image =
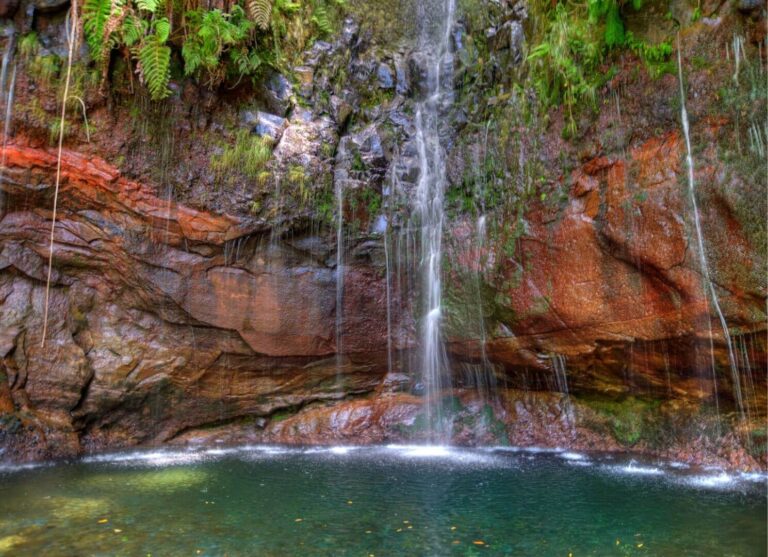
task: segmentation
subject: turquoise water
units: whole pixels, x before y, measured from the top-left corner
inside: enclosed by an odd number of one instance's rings
[[[46,556],[103,555],[256,555],[260,556],[523,555],[527,556],[652,555],[766,556],[766,477],[691,470],[678,465],[640,463],[621,457],[506,450],[468,450],[408,447],[301,449],[249,447],[236,449],[137,452],[99,456],[77,462],[29,469],[5,468],[0,474],[0,554]]]

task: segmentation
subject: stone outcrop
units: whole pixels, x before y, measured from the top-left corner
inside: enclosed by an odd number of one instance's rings
[[[349,20],[335,43],[317,41],[296,73],[296,84],[272,73],[245,107],[216,107],[217,96],[188,86],[167,102],[178,126],[176,159],[163,180],[154,179],[159,154],[142,151],[123,108],[98,105],[90,115],[97,128],[111,130],[92,145],[71,136],[63,153],[46,339],[41,339],[57,155],[26,118],[1,150],[0,261],[0,448],[3,458],[40,459],[137,444],[202,442],[373,443],[427,438],[416,347],[418,279],[413,274],[413,236],[384,245],[382,231],[407,229],[407,203],[393,191],[395,182],[407,196],[418,180],[411,98],[420,88],[420,56],[402,45],[384,50]],[[454,442],[555,445],[606,450],[634,449],[689,461],[745,468],[765,467],[766,343],[765,184],[719,155],[738,130],[733,120],[710,114],[718,94],[707,79],[692,75],[697,190],[707,259],[735,350],[736,370],[730,364],[726,338],[703,283],[693,225],[682,138],[668,100],[678,93],[675,78],[633,78],[634,60],[606,88],[623,99],[623,122],[606,109],[569,144],[560,137],[563,114],[553,113],[551,125],[517,130],[546,187],[515,207],[484,207],[495,228],[479,243],[472,211],[457,210],[446,225],[445,284],[447,345],[457,389],[445,393],[445,406],[454,409]],[[527,13],[522,2],[501,2],[502,15],[488,31],[456,26],[457,84],[475,71],[494,84],[509,84],[523,59]],[[501,87],[499,96],[463,89],[445,119],[451,189],[461,189],[464,177],[485,155],[489,127],[470,122],[476,104],[492,107],[510,100]],[[220,139],[235,136],[221,121],[275,143],[262,177],[218,176],[210,167]],[[344,307],[337,304],[333,187],[344,192]],[[469,45],[483,40],[491,58],[486,67]],[[505,191],[517,192],[518,177],[503,173]],[[474,387],[480,378],[497,386],[481,395]],[[19,104],[27,103],[36,90],[21,87]],[[504,158],[522,159],[509,142]],[[468,143],[479,153],[473,161],[462,148]],[[701,34],[725,36],[725,26]]]

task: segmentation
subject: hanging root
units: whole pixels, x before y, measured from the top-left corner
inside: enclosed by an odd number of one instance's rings
[[[61,175],[63,141],[65,129],[66,106],[69,94],[72,64],[77,36],[78,23],[77,10],[77,0],[72,0],[70,12],[70,22],[68,36],[68,52],[67,67],[60,119],[57,162],[51,227],[50,232],[48,267],[45,294],[43,329],[41,339],[41,346],[45,346],[48,322],[50,286],[51,280],[54,245],[54,234],[56,221],[58,197]]]

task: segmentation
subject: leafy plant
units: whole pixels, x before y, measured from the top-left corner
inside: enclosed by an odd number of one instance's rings
[[[18,51],[21,57],[25,59],[28,59],[36,55],[39,51],[40,45],[37,35],[33,30],[20,38],[18,46]]]
[[[273,5],[272,4],[272,0],[247,0],[247,7],[249,16],[258,27],[263,30],[267,30],[270,26]]]
[[[170,24],[167,18],[159,18],[152,23],[153,33],[146,37],[138,52],[141,76],[148,89],[153,100],[161,100],[169,95],[168,83],[170,78],[170,70],[171,48],[165,45],[170,33]]]
[[[84,34],[92,56],[97,61],[103,60],[105,53],[105,48],[106,44],[105,37],[106,25],[113,11],[113,4],[112,0],[85,0],[82,9],[83,26]]]
[[[165,0],[83,0],[83,30],[92,58],[102,69],[104,80],[108,77],[110,53],[115,50],[123,51],[129,64],[134,64],[152,99],[161,100],[170,94],[168,87],[175,51],[180,51],[184,75],[194,76],[213,87],[227,80],[238,81],[246,76],[256,76],[264,64],[279,68],[284,66],[284,53],[298,55],[312,36],[333,32],[337,8],[343,5],[343,0],[318,0],[305,4],[287,0],[244,0],[228,4],[229,10],[202,8],[202,0],[188,0],[170,3]]]
[[[618,49],[630,50],[644,61],[650,74],[656,77],[668,70],[668,60],[672,50],[671,44],[666,41],[656,45],[650,45],[626,31],[621,15],[624,6],[630,3],[635,10],[642,9],[642,0],[587,0],[586,6],[572,1],[558,0],[553,8],[545,11],[545,31],[539,44],[531,50],[527,60],[532,64],[533,81],[544,106],[564,105],[567,111],[566,136],[576,132],[575,110],[585,102],[594,102],[596,89],[611,75],[600,69],[609,52]]]
[[[577,105],[584,99],[594,100],[597,81],[595,77],[598,65],[602,59],[602,50],[600,42],[595,38],[594,29],[586,19],[571,16],[563,3],[558,3],[556,7],[546,35],[543,41],[531,51],[527,60],[533,64],[534,82],[540,96],[546,105],[553,106],[563,103],[568,111],[568,122],[565,129],[571,134],[576,131],[574,112]]]
[[[233,145],[226,145],[221,153],[212,157],[211,166],[219,179],[226,179],[229,175],[237,174],[253,178],[257,177],[271,156],[273,147],[271,139],[267,137],[259,137],[251,134],[249,130],[238,131]]]

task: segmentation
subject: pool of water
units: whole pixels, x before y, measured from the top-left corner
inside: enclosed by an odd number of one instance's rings
[[[566,452],[504,449],[465,450],[430,447],[389,446],[372,448],[294,449],[275,447],[252,447],[130,452],[96,456],[75,462],[41,466],[0,468],[0,555],[68,556],[79,555],[234,555],[262,556],[523,555],[527,556],[636,555],[766,556],[766,476],[692,470],[675,463],[638,462],[628,457],[586,455]]]

